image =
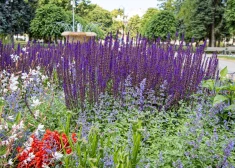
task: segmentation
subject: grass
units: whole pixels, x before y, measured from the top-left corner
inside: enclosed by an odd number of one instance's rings
[[[231,56],[221,55],[222,56],[218,56],[218,58],[230,60],[235,60],[235,56]]]

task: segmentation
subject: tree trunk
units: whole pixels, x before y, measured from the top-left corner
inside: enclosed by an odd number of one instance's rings
[[[14,33],[11,33],[10,36],[11,44],[14,45]]]
[[[214,47],[215,45],[215,41],[216,43],[215,38],[215,25],[214,20],[211,26],[211,47]]]

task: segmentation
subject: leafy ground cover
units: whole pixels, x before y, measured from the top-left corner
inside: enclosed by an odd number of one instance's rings
[[[190,44],[186,50],[179,48],[176,52],[171,44],[164,45],[158,41],[149,45],[145,39],[140,39],[135,43],[131,41],[121,46],[118,41],[111,40],[112,37],[107,37],[104,44],[93,41],[83,44],[61,44],[54,46],[43,47],[38,44],[29,44],[24,48],[18,47],[15,51],[13,46],[0,44],[0,85],[0,111],[1,115],[0,126],[0,164],[4,167],[82,167],[111,167],[123,168],[140,167],[233,167],[235,163],[234,147],[235,143],[234,104],[235,94],[234,83],[226,79],[226,68],[219,75],[216,70],[218,61],[216,55],[210,58],[204,58],[203,45],[193,53]]]

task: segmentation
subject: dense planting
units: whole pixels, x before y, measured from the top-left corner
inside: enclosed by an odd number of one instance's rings
[[[120,42],[111,36],[107,36],[103,44],[92,40],[88,43],[82,44],[68,44],[48,45],[47,48],[39,44],[28,44],[23,50],[19,46],[14,49],[12,45],[0,45],[1,56],[0,60],[1,70],[6,70],[9,72],[28,72],[30,68],[32,69],[40,66],[48,76],[53,77],[53,72],[57,72],[60,83],[63,87],[66,99],[66,104],[68,108],[77,107],[79,102],[83,102],[88,99],[91,102],[97,102],[99,94],[108,91],[115,96],[120,96],[125,88],[124,82],[129,74],[132,79],[132,83],[135,87],[145,78],[146,82],[145,90],[151,89],[159,94],[158,90],[163,83],[166,83],[165,96],[171,98],[170,106],[183,98],[187,98],[191,93],[195,92],[201,81],[205,78],[214,78],[215,76],[218,63],[216,56],[209,58],[203,56],[205,44],[194,51],[192,45],[188,45],[186,49],[183,49],[183,43],[179,46],[172,44],[158,41],[150,44],[146,39],[139,37],[134,41],[127,37],[125,45],[120,45]]]
[[[235,139],[234,108],[235,100],[234,83],[226,79],[227,68],[218,74],[216,73],[218,62],[216,55],[210,58],[206,58],[202,46],[194,50],[191,44],[185,47],[163,42],[150,43],[145,39],[139,37],[137,41],[127,41],[123,46],[109,35],[103,43],[92,40],[88,43],[76,44],[41,45],[37,43],[33,43],[21,48],[8,45],[1,45],[0,70],[0,112],[1,116],[0,125],[0,165],[4,167],[15,167],[22,168],[26,167],[45,168],[51,167],[82,168],[114,168],[187,167],[224,167],[231,168],[235,163],[234,151]]]

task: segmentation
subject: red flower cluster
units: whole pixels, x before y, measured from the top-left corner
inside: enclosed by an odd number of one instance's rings
[[[19,162],[18,164],[18,168],[41,168],[44,166],[50,166],[54,165],[55,161],[55,160],[54,156],[55,152],[59,152],[63,153],[64,150],[67,153],[65,154],[69,154],[73,151],[72,150],[69,144],[68,138],[65,133],[60,134],[56,131],[54,131],[46,130],[46,131],[42,139],[40,140],[33,135],[31,137],[28,144],[27,144],[25,148],[18,148],[18,157],[17,157]],[[77,142],[77,138],[75,133],[73,133],[72,136],[73,143]]]

